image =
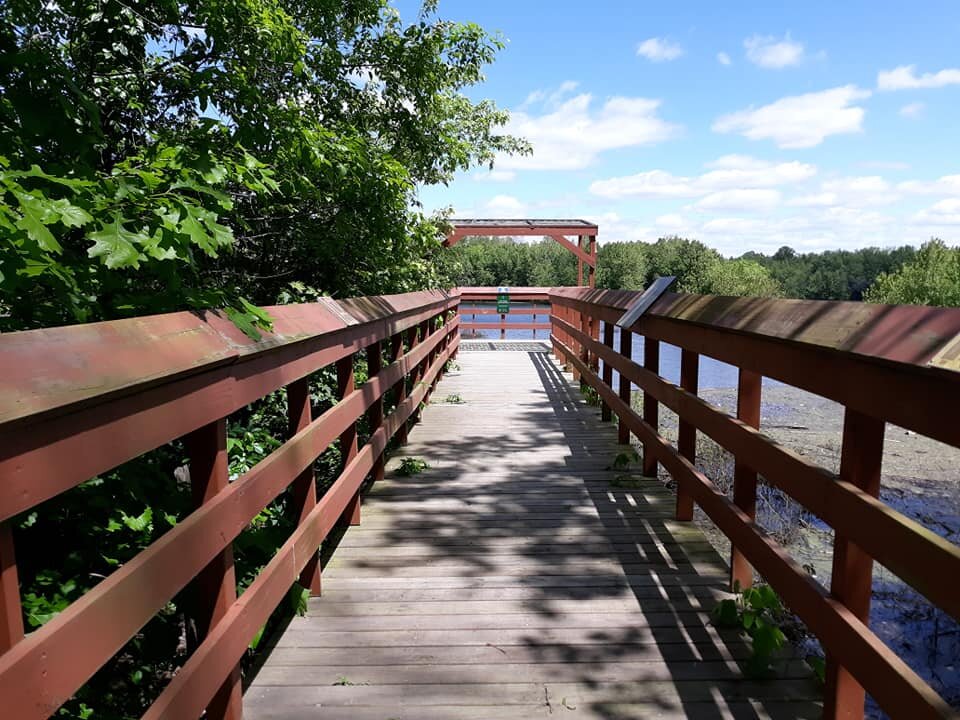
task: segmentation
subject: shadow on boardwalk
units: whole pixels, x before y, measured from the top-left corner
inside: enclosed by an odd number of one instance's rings
[[[462,354],[463,370],[443,379],[403,455],[425,458],[431,469],[409,478],[392,473],[371,492],[363,507],[363,523],[347,532],[324,570],[324,598],[312,601],[307,617],[293,619],[246,695],[246,712],[252,718],[344,717],[385,719],[570,717],[585,718],[691,717],[702,718],[818,717],[817,690],[799,661],[783,661],[776,681],[745,681],[739,666],[750,651],[738,637],[709,624],[709,612],[722,592],[726,565],[693,526],[672,521],[673,498],[654,482],[629,491],[610,484],[621,473],[609,468],[618,451],[614,426],[604,423],[546,353],[500,352]],[[463,404],[444,404],[447,395],[463,398]]]

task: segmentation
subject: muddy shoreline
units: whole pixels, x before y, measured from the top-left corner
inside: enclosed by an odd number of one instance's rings
[[[876,634],[955,707],[960,707],[960,623],[933,606],[886,568],[875,564],[873,578],[874,595],[870,623]],[[884,443],[881,499],[890,506],[951,542],[960,543],[960,450],[892,425],[887,426]],[[842,405],[789,386],[765,387],[761,417],[761,431],[832,472],[839,470],[843,415]],[[757,517],[762,526],[773,531],[794,557],[828,589],[832,567],[833,532],[829,526],[778,494],[762,488]],[[732,479],[732,457],[706,438],[698,440],[698,465],[709,477],[718,479],[722,488]],[[736,389],[705,389],[699,394],[714,405],[734,414],[736,406]],[[698,508],[695,520],[721,554],[729,558],[729,543]],[[676,441],[677,417],[661,405],[661,433],[671,441]],[[810,638],[797,651],[804,653],[819,651],[817,640]],[[867,703],[870,717],[884,717],[872,703]],[[639,393],[635,394],[634,405],[643,405]],[[669,477],[660,472],[662,481],[669,482]]]

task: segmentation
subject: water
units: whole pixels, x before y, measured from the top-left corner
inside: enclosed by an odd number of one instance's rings
[[[705,356],[701,356],[699,372],[699,389],[716,389],[735,388],[738,383],[738,370],[736,366]],[[671,383],[678,384],[680,379],[681,348],[665,343],[661,343],[660,354],[660,375]],[[470,315],[469,305],[461,308],[463,319],[478,323],[491,324],[491,330],[478,330],[479,336],[490,339],[497,339],[501,336],[498,326],[500,319],[500,315]],[[517,312],[533,307],[527,303],[512,303],[508,321],[513,322],[534,322],[533,312]],[[506,329],[506,340],[529,340],[534,337],[533,331]],[[634,361],[642,362],[644,343],[643,336],[634,335],[632,353]],[[542,305],[537,308],[536,322],[549,322],[549,309]],[[549,331],[536,331],[535,339],[549,341]],[[779,385],[776,381],[764,377],[763,382],[765,387]],[[619,328],[615,328],[614,347],[619,348]],[[614,371],[613,387],[618,386],[618,374]]]

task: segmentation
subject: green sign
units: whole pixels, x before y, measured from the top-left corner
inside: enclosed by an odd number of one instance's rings
[[[500,314],[508,314],[510,311],[510,306],[509,289],[505,287],[498,287],[497,294],[497,312]]]

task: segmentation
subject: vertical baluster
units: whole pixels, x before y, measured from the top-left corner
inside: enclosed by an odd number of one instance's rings
[[[24,630],[13,536],[13,519],[0,521],[0,654],[10,649],[24,637]]]
[[[581,333],[587,337],[592,337],[591,320],[590,316],[585,312],[581,311],[579,319],[579,328]],[[579,349],[579,358],[587,369],[591,368],[592,364],[590,352],[586,342],[581,342]],[[581,388],[587,387],[585,381],[581,378]]]
[[[759,428],[762,390],[762,375],[742,368],[739,371],[737,405],[737,418],[754,428]],[[751,518],[755,518],[756,506],[757,472],[738,457],[735,461],[734,470],[734,486],[733,497],[735,504]],[[743,588],[750,586],[752,582],[753,570],[743,553],[732,544],[731,549],[730,576],[731,588],[738,584]]]
[[[308,378],[303,378],[287,385],[288,420],[289,436],[294,435],[310,424],[312,416]],[[292,483],[292,513],[299,526],[315,506],[317,501],[316,483],[312,462]],[[306,565],[300,576],[299,583],[309,590],[311,595],[317,597],[321,595],[321,581],[319,561],[319,554],[317,551]]]
[[[373,379],[382,371],[382,346],[379,341],[371,344],[367,349],[367,358],[368,378]],[[384,414],[384,403],[382,392],[368,410],[368,422],[371,436],[382,425]],[[373,481],[378,482],[384,478],[384,457],[382,451],[374,461],[372,472]]]
[[[571,307],[568,310],[568,321],[572,328],[577,328],[581,327],[581,319],[579,311]],[[580,357],[582,353],[578,340],[570,333],[568,347],[575,356]],[[580,372],[575,365],[571,364],[571,370],[574,381],[580,381]]]
[[[229,471],[227,449],[226,419],[221,419],[195,430],[184,438],[188,453],[192,494],[195,507],[208,503],[229,484]],[[227,612],[237,597],[232,544],[228,544],[226,548],[203,569],[192,584],[193,603],[192,612],[197,644],[204,639]],[[235,666],[230,671],[208,706],[206,716],[212,720],[239,720],[242,715],[241,679],[239,666]]]
[[[600,342],[600,319],[592,315],[589,318],[589,336],[596,342]],[[599,355],[594,352],[590,352],[590,367],[598,377],[600,373]]]
[[[632,358],[632,344],[633,334],[630,330],[621,329],[620,333],[619,354],[628,360]],[[621,373],[619,379],[619,398],[629,407],[631,407],[631,382]],[[618,443],[625,445],[630,442],[630,432],[624,417],[618,417]]]
[[[855,485],[874,497],[879,496],[885,423],[848,408],[845,412],[841,455],[840,478]],[[838,530],[835,534],[831,594],[841,602],[861,621],[868,623],[872,588],[872,558]],[[860,720],[864,714],[865,690],[828,652],[825,681],[823,717],[832,720],[837,718]]]
[[[644,367],[659,376],[660,356],[660,342],[647,336],[644,339]],[[643,397],[643,420],[655,431],[659,431],[658,416],[658,402],[650,393],[644,392]],[[642,463],[643,475],[647,477],[656,477],[658,464],[650,446],[644,444],[644,450]]]
[[[391,340],[390,357],[392,363],[401,359],[404,353],[404,332],[399,332],[392,336]],[[406,376],[402,376],[392,389],[394,394],[394,405],[398,406],[407,398],[407,381]],[[406,425],[404,422],[397,430],[396,434],[397,440],[400,445],[406,445],[408,437]]]
[[[336,366],[338,390],[338,396],[341,400],[355,390],[354,355],[352,354],[337,361]],[[355,458],[358,452],[357,431],[357,424],[353,421],[339,437],[339,444],[342,460],[341,471]],[[360,525],[360,490],[358,489],[344,511],[344,516],[348,518],[351,525]]]
[[[614,326],[608,321],[603,321],[603,344],[612,351],[614,344]],[[607,360],[603,361],[603,383],[612,389],[613,381],[613,368]],[[610,421],[612,418],[612,412],[610,407],[606,402],[602,402],[601,409],[601,416],[603,421]]]
[[[692,394],[698,393],[699,355],[695,352],[683,349],[681,356],[681,367],[680,386]],[[679,422],[678,433],[678,449],[680,454],[692,463],[696,461],[696,427],[681,418]],[[678,485],[676,503],[676,519],[682,521],[688,521],[693,519],[694,502],[692,496]]]

